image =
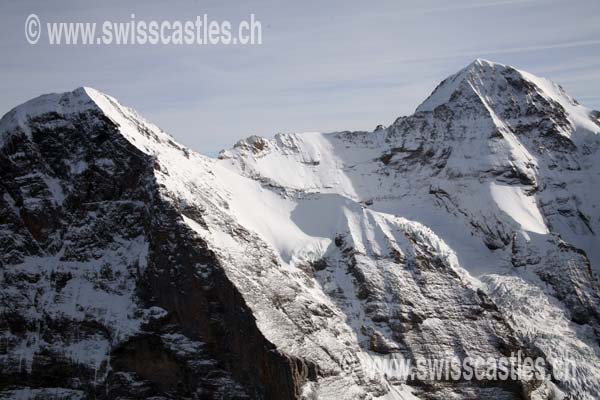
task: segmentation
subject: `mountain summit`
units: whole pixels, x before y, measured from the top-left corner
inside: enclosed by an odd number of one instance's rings
[[[369,132],[297,133],[243,139],[214,159],[195,153],[115,99],[91,88],[41,96],[13,109],[0,120],[0,333],[0,398],[105,399],[317,399],[523,399],[597,399],[600,395],[600,310],[598,233],[600,229],[600,113],[584,108],[556,84],[508,66],[479,59],[442,82],[412,115],[398,118],[389,127]],[[384,367],[385,360],[498,359],[514,353],[547,360],[537,376],[508,379],[450,380],[415,374],[401,379]]]

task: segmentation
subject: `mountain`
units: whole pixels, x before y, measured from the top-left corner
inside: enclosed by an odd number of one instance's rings
[[[0,398],[113,399],[475,399],[594,399],[600,397],[600,241],[600,113],[583,107],[556,84],[508,66],[479,59],[446,80],[412,114],[371,132],[279,134],[271,139],[251,136],[212,160],[178,144],[172,137],[111,97],[89,88],[41,96],[13,109],[0,120],[0,334]],[[436,379],[430,376],[399,377],[384,368],[386,359],[499,358],[515,354],[546,359],[542,374],[511,379]]]

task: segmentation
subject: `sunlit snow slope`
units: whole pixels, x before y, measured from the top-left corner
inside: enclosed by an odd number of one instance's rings
[[[422,399],[475,398],[513,399],[596,398],[600,396],[599,300],[600,240],[600,113],[582,107],[554,83],[504,65],[478,60],[442,82],[413,115],[399,118],[388,127],[369,132],[278,134],[272,139],[249,137],[212,160],[193,152],[113,98],[89,88],[37,98],[12,110],[0,120],[0,234],[3,311],[0,398],[19,395],[29,399],[53,389],[64,398],[137,396],[217,398]],[[577,360],[572,373],[556,379],[468,382],[421,380],[398,381],[380,374],[368,374],[364,365],[348,372],[347,355],[354,361],[396,355],[409,359],[478,356],[496,358],[517,351],[546,358],[548,371],[561,369],[565,360]],[[66,367],[83,370],[76,379],[51,374],[43,381],[35,374],[57,356]],[[157,374],[151,365],[163,366],[167,372]]]

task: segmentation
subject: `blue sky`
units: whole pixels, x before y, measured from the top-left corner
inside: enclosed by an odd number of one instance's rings
[[[68,91],[80,86],[91,86],[114,96],[169,132],[179,141],[203,153],[212,155],[251,134],[270,136],[278,132],[373,129],[378,123],[389,124],[398,116],[410,114],[441,80],[479,57],[511,65],[557,81],[583,104],[600,110],[600,2],[596,0],[386,1],[180,1],[169,3],[156,1],[132,2],[111,1],[93,2],[58,1],[54,2],[2,2],[0,8],[0,115],[20,103],[43,93]],[[263,45],[258,46],[71,46],[52,47],[43,43],[29,45],[24,38],[24,22],[29,13],[36,13],[42,21],[101,22],[105,20],[127,21],[134,12],[137,19],[192,19],[205,13],[215,19],[226,19],[236,23],[253,12],[262,24]]]

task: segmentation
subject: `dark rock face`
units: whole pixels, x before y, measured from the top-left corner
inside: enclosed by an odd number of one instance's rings
[[[418,233],[406,228],[405,235],[411,251],[406,254],[391,254],[389,258],[380,258],[374,266],[367,262],[367,255],[347,245],[342,237],[338,237],[335,244],[339,250],[337,262],[330,261],[328,268],[317,274],[317,279],[336,301],[339,307],[348,313],[348,319],[353,319],[351,295],[335,283],[336,268],[345,268],[352,279],[357,298],[364,302],[363,335],[369,350],[380,355],[401,354],[403,358],[412,360],[415,366],[418,360],[433,360],[443,349],[451,348],[462,358],[470,356],[475,352],[497,358],[521,351],[533,354],[534,350],[519,340],[493,301],[483,292],[467,286],[448,263],[434,254],[429,244],[418,238]],[[540,382],[526,382],[515,380],[446,381],[429,377],[409,377],[406,382],[414,387],[420,399],[442,399],[467,393],[474,398],[488,397],[512,399],[528,398],[523,394],[539,386]]]
[[[18,398],[103,399],[407,399],[556,399],[563,395],[590,400],[600,395],[597,346],[600,335],[600,294],[595,268],[600,255],[591,244],[600,228],[599,199],[593,188],[600,145],[597,115],[578,106],[561,88],[509,67],[480,60],[443,82],[415,113],[371,132],[279,134],[270,140],[254,136],[241,141],[214,161],[178,145],[164,132],[112,98],[90,89],[39,97],[11,111],[0,122],[0,399]],[[395,376],[376,363],[394,356],[408,361],[508,357],[516,353],[550,361],[530,379],[518,376],[509,380]],[[572,376],[551,378],[543,373],[559,370],[571,352],[578,361]]]
[[[160,196],[153,174],[154,160],[130,144],[118,131],[118,127],[98,110],[93,108],[75,115],[43,114],[29,121],[31,139],[18,130],[10,133],[0,153],[1,296],[2,306],[0,328],[4,336],[1,346],[0,393],[12,393],[26,387],[43,397],[45,388],[57,388],[57,398],[167,398],[232,399],[256,398],[275,399],[298,398],[301,384],[316,377],[316,367],[281,353],[260,334],[253,316],[239,292],[228,279],[210,249],[182,223],[181,214]],[[84,352],[103,347],[99,363],[91,363]],[[18,347],[37,345],[34,354],[19,354]],[[107,317],[116,307],[129,314]],[[129,333],[120,325],[134,324]],[[201,218],[201,210],[195,210],[196,219]]]

